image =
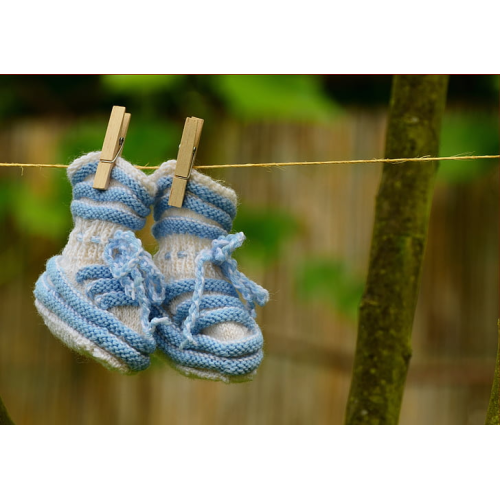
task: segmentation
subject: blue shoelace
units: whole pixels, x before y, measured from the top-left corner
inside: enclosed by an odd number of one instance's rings
[[[141,323],[144,334],[150,335],[154,332],[155,325],[150,321],[151,309],[153,305],[161,305],[165,297],[165,279],[152,260],[150,254],[143,249],[141,241],[130,231],[117,230],[104,249],[103,258],[107,265],[97,265],[87,266],[78,271],[76,278],[77,282],[81,283],[86,280],[93,280],[91,284],[87,286],[86,291],[88,297],[95,302],[98,307],[106,310],[112,307],[123,306],[141,306]]]
[[[245,308],[252,318],[256,318],[255,304],[262,306],[268,301],[269,297],[267,290],[252,281],[237,269],[237,261],[231,257],[232,251],[241,246],[245,239],[245,234],[239,233],[226,235],[213,240],[211,248],[202,250],[195,259],[195,279],[192,298],[188,313],[182,324],[181,331],[184,340],[179,347],[183,349],[187,344],[198,345],[192,334],[200,319],[200,305],[202,303],[206,277],[204,273],[205,264],[210,263],[219,266],[223,274],[243,297],[246,302]],[[236,308],[231,308],[222,320],[227,321],[242,320],[237,316],[240,310]]]

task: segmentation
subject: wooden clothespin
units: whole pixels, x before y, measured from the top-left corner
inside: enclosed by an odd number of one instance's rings
[[[121,154],[131,118],[131,114],[125,112],[127,108],[119,106],[113,106],[104,141],[101,155],[94,180],[93,186],[95,189],[106,190],[109,186],[111,170],[114,166],[117,159]]]
[[[176,167],[171,188],[168,204],[175,207],[182,207],[188,180],[189,180],[198,148],[204,121],[205,120],[193,117],[188,117],[186,120],[179,148]]]

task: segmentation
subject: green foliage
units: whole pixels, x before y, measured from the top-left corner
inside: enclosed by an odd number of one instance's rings
[[[102,81],[103,85],[106,90],[113,94],[126,95],[134,96],[139,94],[146,95],[164,91],[170,89],[182,81],[186,77],[183,75],[102,75]]]
[[[0,118],[11,113],[15,112],[15,93],[13,88],[7,86],[5,87],[0,87]]]
[[[2,182],[0,184],[0,225],[9,212],[11,201],[11,197],[12,181],[9,179],[2,179]]]
[[[494,155],[498,153],[500,147],[499,140],[499,118],[496,109],[494,113],[477,111],[473,113],[449,113],[444,115],[441,135],[440,156],[451,156],[459,154],[474,155]],[[497,167],[497,160],[466,160],[462,161],[441,161],[438,173],[438,179],[447,182],[469,182]]]
[[[40,238],[61,245],[66,239],[72,224],[70,210],[71,190],[64,171],[46,170],[41,174],[45,177],[41,186],[20,177],[5,178],[0,185],[0,231],[9,235],[0,250],[0,260],[3,264],[0,270],[0,285],[7,282],[22,273],[26,264],[26,253],[37,253],[30,245],[25,246],[19,242],[33,241],[33,238]]]
[[[357,316],[358,308],[362,295],[364,287],[364,282],[348,270],[344,262],[329,258],[318,258],[314,259],[309,259],[299,264],[296,273],[295,285],[300,298],[304,300],[322,302],[334,307],[337,311],[354,320]]]
[[[491,78],[492,86],[496,92],[497,94],[499,90],[500,92],[500,75],[492,75],[492,80]]]
[[[56,241],[64,239],[71,228],[71,216],[69,208],[71,197],[71,189],[65,175],[65,171],[50,171],[45,174],[51,176],[50,188],[46,190],[35,190],[27,183],[21,181],[12,183],[7,203],[9,212],[18,231],[31,236],[39,236]]]
[[[316,75],[221,75],[213,78],[214,89],[227,107],[229,112],[237,118],[300,121],[327,121],[339,114],[339,106],[329,98],[321,87],[321,78]]]
[[[281,257],[283,253],[285,244],[289,242],[291,238],[297,234],[299,227],[299,223],[293,215],[279,210],[272,210],[260,208],[242,206],[239,209],[234,225],[235,232],[243,231],[251,244],[245,245],[238,250],[238,258],[246,261],[251,264],[263,267],[270,265]]]

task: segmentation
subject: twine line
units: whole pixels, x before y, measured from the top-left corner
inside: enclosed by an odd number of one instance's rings
[[[465,156],[455,155],[456,156],[438,157],[434,157],[426,156],[413,158],[383,159],[345,160],[316,161],[298,162],[249,163],[241,164],[208,165],[204,166],[194,166],[193,168],[197,170],[205,169],[228,168],[248,168],[246,167],[276,168],[292,166],[311,166],[334,165],[363,164],[369,164],[382,163],[397,164],[409,162],[419,162],[465,160],[488,159],[499,159],[500,155],[489,155],[473,156],[469,155]],[[0,163],[0,167],[37,168],[68,168],[68,165],[54,164],[4,163]],[[160,166],[136,166],[136,168],[143,170],[156,170]]]

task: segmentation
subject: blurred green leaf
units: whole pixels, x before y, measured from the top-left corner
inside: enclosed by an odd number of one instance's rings
[[[258,266],[266,266],[279,259],[282,254],[284,245],[297,233],[299,226],[298,222],[293,215],[279,210],[274,210],[251,207],[240,207],[234,225],[234,231],[243,231],[250,243],[242,247],[238,251],[238,257]]]
[[[47,239],[62,240],[67,237],[72,224],[70,208],[71,189],[69,183],[55,171],[51,189],[44,192],[34,191],[28,183],[17,183],[15,191],[11,199],[11,207],[10,211],[13,219],[19,231],[31,235],[41,236]]]
[[[112,92],[124,95],[149,94],[170,89],[184,78],[184,75],[102,75],[102,80],[104,88]]]
[[[0,285],[7,283],[15,277],[20,275],[23,269],[25,263],[20,255],[20,249],[14,245],[10,245],[5,248],[0,248],[0,260],[2,263],[0,270]]]
[[[221,75],[213,79],[216,90],[229,109],[230,113],[238,118],[249,119],[295,120],[306,121],[328,121],[340,113],[340,107],[326,95],[321,86],[321,78],[316,75]]]
[[[440,156],[453,156],[458,154],[477,155],[493,155],[498,154],[500,148],[499,139],[499,119],[497,111],[493,113],[477,111],[473,113],[465,113],[451,112],[445,114],[441,133]],[[497,167],[498,163],[496,160],[466,160],[462,161],[441,161],[438,173],[438,179],[447,182],[468,182],[484,174]]]
[[[299,297],[308,301],[318,301],[328,304],[346,316],[352,319],[356,318],[364,287],[364,281],[350,272],[342,261],[328,258],[314,258],[301,263],[297,267],[295,284]]]
[[[492,84],[494,89],[498,92],[500,89],[500,75],[492,75]]]
[[[2,222],[9,212],[12,198],[13,183],[11,179],[5,177],[0,184],[0,223]]]
[[[15,101],[15,93],[13,89],[8,87],[0,87],[0,118],[11,113],[16,110]]]

